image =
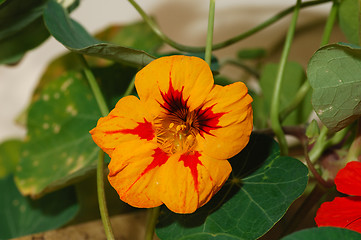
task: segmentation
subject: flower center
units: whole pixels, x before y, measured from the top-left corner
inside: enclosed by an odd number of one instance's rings
[[[157,138],[158,143],[160,144],[163,151],[169,154],[180,153],[185,153],[191,151],[196,145],[196,135],[199,131],[194,127],[195,119],[191,114],[186,114],[183,119],[179,118],[179,115],[165,114],[157,118],[155,122]]]

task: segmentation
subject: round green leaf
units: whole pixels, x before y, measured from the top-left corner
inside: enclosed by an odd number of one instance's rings
[[[247,147],[239,154],[230,160],[233,170],[230,178],[223,188],[214,196],[212,200],[193,214],[185,215],[181,215],[173,213],[165,209],[161,216],[156,232],[159,238],[163,240],[195,239],[256,239],[266,233],[284,214],[292,202],[302,194],[307,184],[308,176],[308,170],[299,160],[289,157],[281,157],[279,154],[279,148],[277,143],[272,139],[266,136],[253,134]]]
[[[0,203],[0,239],[6,239],[18,237],[57,228],[62,226],[69,221],[75,216],[79,209],[76,198],[75,192],[73,188],[67,188],[57,192],[52,193],[38,200],[33,200],[20,194],[20,193],[17,189],[12,176],[9,176],[4,179],[0,179],[0,188],[2,192],[7,194],[1,194]]]
[[[281,239],[282,240],[339,240],[343,239],[352,240],[360,240],[361,238],[361,234],[347,229],[342,228],[326,227],[321,227],[319,228],[313,228],[300,231],[289,235]]]
[[[16,173],[16,182],[21,192],[25,195],[29,195],[36,196],[63,186],[88,173],[95,170],[99,150],[93,141],[89,132],[95,125],[100,115],[96,102],[90,90],[83,79],[81,74],[73,73],[69,73],[56,80],[51,82],[43,88],[39,98],[30,106],[27,125],[28,129],[28,133],[24,144],[22,148],[20,161]]]
[[[361,49],[355,46],[342,44],[332,44],[319,49],[313,56],[309,62],[307,72],[310,83],[313,89],[312,102],[314,109],[320,119],[324,125],[333,131],[339,131],[353,122],[353,121],[361,116]]]

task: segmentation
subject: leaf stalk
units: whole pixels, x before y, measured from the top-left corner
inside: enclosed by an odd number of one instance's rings
[[[301,0],[297,0],[296,7],[294,8],[294,12],[287,34],[279,65],[278,71],[277,73],[271,106],[271,126],[275,133],[280,145],[281,155],[288,155],[288,148],[287,143],[284,132],[283,132],[279,117],[280,99],[281,93],[281,89],[283,77],[287,60],[290,50],[295,31],[298,17],[301,3]]]

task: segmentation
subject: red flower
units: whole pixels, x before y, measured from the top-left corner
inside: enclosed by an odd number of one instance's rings
[[[335,183],[338,191],[350,195],[354,195],[347,197],[337,197],[332,201],[323,203],[317,212],[315,219],[316,223],[319,227],[322,226],[329,226],[340,227],[350,229],[361,233],[361,162],[352,161],[348,163],[344,168],[339,171],[335,179]]]

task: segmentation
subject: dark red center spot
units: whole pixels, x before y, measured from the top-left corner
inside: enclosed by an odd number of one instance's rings
[[[196,128],[203,138],[205,134],[213,135],[210,131],[220,128],[219,124],[219,120],[226,112],[214,113],[212,109],[215,105],[205,108],[203,105],[191,112],[189,110],[188,103],[188,99],[184,99],[183,94],[184,87],[180,90],[175,90],[170,79],[169,85],[169,89],[166,93],[161,92],[161,94],[163,101],[160,105],[165,110],[167,115],[174,116],[185,123],[190,123],[192,128]]]

